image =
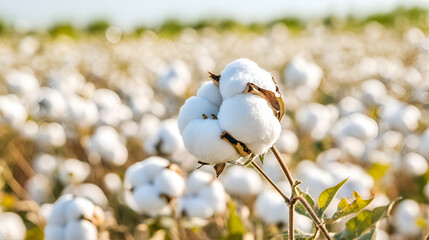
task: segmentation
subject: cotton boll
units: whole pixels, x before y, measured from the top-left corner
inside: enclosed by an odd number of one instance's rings
[[[68,113],[69,119],[67,120],[72,122],[78,126],[83,128],[87,127],[91,127],[99,121],[99,112],[96,105],[93,101],[85,99],[76,95],[72,95],[74,96],[69,97],[67,101],[68,107]]]
[[[233,96],[242,93],[245,89],[248,82],[252,83],[261,88],[274,92],[276,91],[276,87],[274,82],[270,73],[261,68],[255,63],[248,59],[241,58],[232,62],[225,67],[221,74],[219,85],[220,91],[223,98],[225,100]]]
[[[271,190],[264,190],[258,197],[255,203],[255,209],[256,213],[265,223],[269,224],[288,223],[289,211],[288,207],[283,199],[278,193]]]
[[[81,219],[84,217],[90,217],[93,215],[94,209],[94,204],[90,201],[84,198],[79,197],[74,199],[69,203],[67,205],[64,213],[66,217],[66,221],[70,222]]]
[[[8,240],[9,239],[17,240],[21,240],[25,239],[26,233],[26,228],[24,223],[22,219],[16,213],[8,212],[3,212],[5,213],[0,213],[0,239]]]
[[[420,176],[426,173],[428,169],[428,165],[427,161],[424,157],[417,153],[411,152],[409,152],[404,156],[403,160],[403,164],[404,170],[411,174],[415,176]]]
[[[213,208],[215,213],[220,213],[224,211],[226,207],[226,195],[225,190],[223,186],[220,181],[213,181],[210,185],[200,191],[198,195],[201,198],[206,199],[204,200],[210,203],[210,204]]]
[[[29,120],[24,123],[24,124],[19,130],[21,136],[27,139],[34,139],[37,134],[38,130],[38,124],[35,122],[31,120]]]
[[[300,188],[307,192],[312,196],[316,198],[321,194],[323,190],[333,185],[334,185],[334,183],[333,179],[329,173],[322,169],[320,169],[316,167],[312,168],[310,168],[306,171],[300,171],[298,175],[297,175],[300,180],[302,180],[302,185],[301,183]]]
[[[256,195],[263,190],[263,184],[259,175],[253,170],[249,168],[245,168],[240,166],[231,166],[227,171],[223,177],[222,182],[227,192],[232,195],[245,196],[249,196]]]
[[[169,119],[162,122],[156,134],[149,136],[146,140],[144,144],[144,148],[146,152],[151,155],[161,154],[164,155],[170,155],[178,151],[183,148],[183,142],[179,130],[177,126],[177,119]]]
[[[191,82],[191,73],[187,65],[183,61],[179,60],[175,60],[166,68],[159,74],[158,79],[158,87],[163,91],[174,96],[178,96],[179,97],[184,95],[188,87]]]
[[[168,160],[157,156],[153,156],[146,159],[141,162],[137,162],[128,168],[125,174],[124,183],[127,188],[127,184],[133,188],[153,181],[155,177],[163,171],[169,164]]]
[[[139,209],[144,212],[148,213],[155,212],[160,210],[167,205],[167,203],[165,199],[161,198],[159,190],[155,187],[155,186],[147,184],[149,185],[141,185],[137,187],[136,188],[133,192],[133,196],[136,203]]]
[[[386,131],[382,136],[382,142],[380,147],[383,149],[398,149],[401,147],[404,140],[404,137],[402,133],[396,131],[388,130],[390,131]]]
[[[296,115],[296,120],[298,125],[301,129],[310,133],[313,139],[317,140],[321,140],[326,136],[329,131],[330,127],[330,113],[328,109],[323,105],[316,103],[311,103],[297,110]]]
[[[109,173],[104,176],[103,181],[105,187],[109,192],[113,194],[119,194],[122,188],[122,182],[120,178],[117,174],[113,173]]]
[[[299,143],[298,139],[296,135],[293,131],[285,129],[283,129],[275,145],[278,149],[280,152],[285,153],[292,154],[296,152],[298,148]]]
[[[66,224],[66,218],[65,214],[64,214],[68,204],[69,203],[73,201],[73,197],[71,194],[67,194],[62,196],[57,200],[53,206],[51,213],[48,218],[47,220],[47,224],[49,225],[56,226],[62,226]]]
[[[139,129],[139,125],[135,122],[131,120],[128,120],[123,122],[119,125],[120,131],[126,138],[137,138],[138,136]]]
[[[417,219],[420,214],[420,208],[417,202],[413,200],[407,199],[399,202],[394,214],[394,220],[396,227],[397,231],[401,234],[405,236],[418,236],[421,234],[421,230],[417,223]]]
[[[320,166],[323,166],[331,162],[338,162],[343,156],[343,152],[339,149],[335,148],[331,148],[331,149],[325,151],[321,153],[317,156],[316,161]]]
[[[64,232],[65,240],[94,240],[98,239],[97,236],[97,230],[95,226],[90,222],[85,220],[74,220],[76,221],[69,222],[66,226],[64,230]]]
[[[103,88],[101,89],[96,89],[92,98],[93,101],[95,102],[99,109],[106,109],[115,108],[121,105],[122,103],[120,98],[117,93],[112,90]]]
[[[258,96],[251,94],[240,94],[224,100],[219,110],[218,120],[219,122],[220,128],[232,135],[237,140],[243,143],[256,155],[266,152],[275,142],[278,138],[281,131],[281,126],[278,120],[274,115],[266,100]]]
[[[340,100],[339,104],[339,108],[342,116],[343,116],[358,112],[363,112],[364,108],[364,107],[361,102],[357,99],[353,97],[348,96]]]
[[[185,103],[180,109],[178,117],[178,124],[181,135],[185,129],[192,120],[198,119],[202,119],[202,113],[209,117],[211,114],[218,115],[219,108],[215,105],[206,99],[198,97],[191,97],[185,101]]]
[[[194,217],[206,219],[209,218],[214,215],[214,210],[210,204],[210,203],[201,198],[195,197],[190,197],[192,198],[187,198],[184,200],[183,209],[186,213],[186,217],[187,216],[191,218],[195,218]]]
[[[6,124],[11,126],[16,129],[20,129],[24,124],[28,115],[26,110],[25,108],[16,95],[7,95],[3,96],[0,96],[0,124]]]
[[[353,137],[341,137],[339,141],[339,148],[345,153],[354,158],[359,160],[363,158],[365,153],[365,145],[362,141],[357,138]]]
[[[59,159],[54,156],[48,154],[42,153],[43,154],[39,154],[33,161],[33,165],[32,163],[35,172],[43,174],[48,176],[52,176],[54,172],[57,168],[59,164]]]
[[[203,162],[211,164],[215,164],[238,159],[240,156],[234,147],[224,140],[221,139],[222,130],[219,125],[218,120],[206,119],[197,119],[190,122],[182,134],[184,144],[187,150],[191,153],[198,159]]]
[[[78,70],[73,68],[63,68],[65,69],[58,70],[54,70],[49,72],[49,79],[48,83],[49,87],[60,90],[62,92],[66,95],[73,94],[79,92],[85,84],[85,78],[80,74]]]
[[[43,217],[46,221],[50,215],[51,215],[53,207],[53,204],[49,203],[45,203],[45,204],[40,205],[39,210],[39,212],[38,210],[40,216]]]
[[[308,218],[305,216],[295,213],[294,214],[294,223],[296,227],[297,228],[304,232],[308,233],[312,233],[313,227],[313,221]]]
[[[29,71],[25,71],[13,70],[4,77],[9,93],[15,94],[19,96],[24,100],[25,104],[30,104],[37,99],[38,92],[40,87],[38,79],[35,76],[33,72]]]
[[[376,121],[369,117],[361,113],[354,113],[342,118],[337,122],[332,131],[333,135],[338,139],[340,139],[347,136],[357,138],[361,140],[367,140],[376,137],[378,133],[378,126]]]
[[[85,184],[75,185],[70,185],[65,188],[64,189],[62,193],[62,194],[66,194],[70,193],[78,197],[85,198],[96,204],[96,205],[101,207],[102,209],[106,209],[108,205],[108,200],[101,188],[94,184],[88,183],[83,183]]]
[[[387,96],[387,91],[386,86],[380,81],[375,79],[371,79],[363,82],[361,85],[362,96],[361,99],[364,104],[371,106],[377,106],[382,104],[385,100]]]
[[[45,175],[39,174],[37,174],[32,177],[28,179],[25,185],[25,188],[27,192],[30,196],[32,200],[33,200],[39,204],[47,202],[49,199],[52,189],[51,183],[49,177],[48,179]]]
[[[49,225],[47,225],[44,229],[44,239],[47,240],[54,240],[65,239],[64,230],[65,230],[63,226]]]
[[[59,124],[55,122],[53,123],[48,123],[40,125],[36,137],[36,141],[38,145],[44,148],[55,147],[59,147],[63,146],[66,142],[66,135],[63,127]]]
[[[413,105],[409,105],[402,102],[396,100],[390,99],[390,100],[385,102],[385,103],[380,109],[380,113],[381,121],[385,122],[390,128],[406,133],[413,131],[418,128],[418,122],[421,116],[421,113],[419,109]]]
[[[66,101],[63,96],[58,90],[50,88],[44,87],[40,89],[38,104],[38,112],[35,114],[40,118],[45,118],[49,120],[56,121],[61,121],[67,117],[67,105]]]
[[[73,183],[75,184],[83,182],[88,176],[90,172],[90,167],[88,163],[80,161],[76,159],[67,159],[60,165],[59,170],[59,180],[65,185],[70,184],[68,183]]]
[[[99,115],[101,124],[105,124],[113,126],[119,125],[121,121],[129,120],[132,119],[132,112],[130,108],[122,104],[120,97],[113,91],[109,89],[97,89],[94,93],[92,99],[95,103],[99,110]]]
[[[185,196],[190,196],[195,194],[202,190],[205,186],[209,185],[213,179],[213,175],[207,172],[200,170],[194,170],[188,177],[186,183],[186,187]]]
[[[128,157],[128,150],[122,142],[119,135],[113,127],[107,126],[102,126],[97,129],[89,142],[87,146],[87,151],[89,155],[98,156],[106,163],[116,166],[120,166],[124,164]]]
[[[185,183],[183,179],[179,174],[174,171],[167,169],[165,169],[155,177],[154,182],[154,186],[159,190],[161,194],[165,194],[168,196],[173,197],[177,197],[183,194],[185,187]]]
[[[220,107],[221,104],[223,100],[218,87],[212,82],[204,82],[202,86],[199,89],[196,96],[207,100],[215,105],[215,106]]]
[[[139,135],[143,141],[149,136],[155,134],[155,133],[159,127],[160,122],[159,118],[151,114],[146,114],[141,118],[139,126]]]
[[[287,85],[294,87],[301,86],[303,85],[308,87],[313,90],[317,89],[319,87],[323,73],[322,69],[317,65],[315,63],[309,62],[304,59],[300,56],[295,56],[290,62],[284,71],[284,78]]]

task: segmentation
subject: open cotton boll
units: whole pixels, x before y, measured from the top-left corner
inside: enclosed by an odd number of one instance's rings
[[[360,87],[362,92],[362,94],[361,99],[364,104],[371,106],[376,106],[380,105],[384,102],[387,97],[387,91],[386,86],[380,81],[375,79],[371,79],[363,82]]]
[[[142,140],[143,141],[149,136],[155,134],[155,133],[159,127],[160,123],[161,122],[159,118],[154,115],[150,114],[146,114],[140,119],[139,129],[138,133]]]
[[[197,97],[203,98],[214,104],[215,106],[220,107],[221,104],[223,100],[221,95],[220,92],[219,87],[216,86],[213,82],[209,81],[205,82],[204,82],[197,92]]]
[[[255,203],[255,210],[257,215],[267,224],[287,224],[289,221],[289,210],[287,205],[286,205],[284,200],[278,193],[271,190],[266,190],[259,194],[257,199]]]
[[[56,121],[60,121],[64,120],[67,116],[68,112],[67,105],[66,101],[61,92],[55,89],[44,87],[40,89],[38,101],[38,110],[36,114],[39,118],[45,118],[49,120]]]
[[[98,239],[97,236],[97,230],[95,226],[90,222],[85,220],[74,220],[76,221],[69,222],[65,228],[64,230],[64,234],[65,240],[93,240]]]
[[[155,186],[148,184],[144,185],[141,185],[137,187],[133,190],[133,197],[140,211],[147,213],[151,213],[154,212],[159,211],[167,205],[167,201],[163,198],[161,196],[159,191]]]
[[[185,187],[185,183],[183,179],[179,174],[174,171],[167,169],[165,169],[155,177],[154,182],[154,186],[159,190],[161,194],[165,194],[171,197],[177,197],[183,194]]]
[[[119,194],[122,189],[122,183],[121,179],[117,174],[113,173],[109,173],[104,176],[103,181],[105,188],[112,194]]]
[[[129,120],[122,122],[119,127],[120,133],[124,136],[129,139],[132,138],[138,138],[139,136],[139,126],[135,121],[131,120]]]
[[[236,140],[240,141],[246,145],[253,154],[257,155],[266,152],[275,142],[279,137],[281,130],[281,126],[278,120],[274,115],[266,100],[258,96],[251,94],[240,94],[224,100],[219,110],[218,120],[220,128],[233,136]]]
[[[79,92],[85,84],[85,80],[84,76],[82,76],[78,70],[73,68],[63,68],[59,70],[53,70],[49,72],[49,78],[48,83],[49,87],[60,90],[62,92],[67,95]]]
[[[322,192],[324,190],[329,187],[333,186],[335,184],[333,179],[330,174],[326,171],[322,169],[315,167],[305,170],[300,170],[298,174],[297,175],[300,180],[302,180],[302,184],[299,187],[305,191],[308,191],[309,194],[315,198],[319,198],[318,197]],[[302,169],[302,165],[301,168],[299,169]]]
[[[41,205],[40,204],[39,210],[38,212],[40,216],[44,218],[46,220],[47,220],[51,213],[53,208],[53,204],[49,203],[45,203]]]
[[[106,209],[108,205],[108,200],[101,188],[94,184],[90,183],[84,183],[79,185],[75,185],[71,184],[64,188],[62,194],[72,194],[75,196],[85,198],[90,200],[98,206],[99,206],[103,209]]]
[[[258,173],[253,170],[249,168],[245,168],[240,166],[231,166],[227,171],[223,177],[222,182],[225,187],[225,189],[228,193],[232,195],[245,196],[249,196],[256,195],[263,190],[263,184],[260,177]]]
[[[350,156],[361,161],[364,156],[366,150],[364,142],[363,142],[359,139],[358,138],[345,136],[345,137],[340,138],[338,141],[339,148],[345,153]]]
[[[310,133],[313,139],[320,140],[324,138],[328,133],[331,127],[330,113],[326,106],[316,103],[311,103],[297,110],[295,118],[299,127],[303,130]]]
[[[39,126],[38,132],[36,136],[35,136],[37,144],[43,148],[58,147],[59,147],[63,146],[66,142],[66,136],[64,128],[58,123],[54,122],[55,123],[46,123]]]
[[[382,136],[382,141],[380,145],[380,148],[385,149],[399,149],[404,141],[404,137],[402,133],[396,131],[390,130],[385,132],[384,132]]]
[[[129,183],[129,187],[136,187],[139,185],[147,184],[153,181],[155,177],[163,171],[169,164],[168,160],[156,156],[152,156],[140,162],[138,162],[130,166],[126,171],[124,180],[126,187]]]
[[[65,239],[64,230],[65,230],[63,226],[49,225],[47,225],[44,229],[44,239],[47,240],[52,240]]]
[[[317,156],[316,161],[319,166],[322,166],[331,162],[337,162],[343,157],[343,153],[340,149],[336,148],[332,148],[323,152],[322,152]]]
[[[265,70],[261,68],[255,63],[249,59],[241,58],[232,62],[225,67],[221,74],[219,85],[220,92],[224,100],[234,96],[234,95],[241,94],[245,89],[248,82],[252,83],[261,88],[274,92],[276,92],[276,86],[274,82],[270,73]]]
[[[25,225],[23,221],[19,216],[18,214],[10,212],[2,212],[4,213],[0,213],[0,240],[24,240],[26,236],[26,229]]]
[[[105,124],[113,126],[117,126],[121,121],[130,120],[133,116],[132,112],[130,108],[123,104],[118,94],[113,91],[109,89],[97,89],[94,93],[92,99],[98,107],[100,120],[102,124]]]
[[[59,167],[59,180],[65,185],[72,183],[74,184],[81,183],[87,178],[90,172],[90,167],[88,163],[80,161],[76,159],[66,159]]]
[[[394,213],[394,222],[397,230],[401,235],[413,237],[411,236],[418,236],[421,234],[421,230],[417,223],[417,219],[420,214],[420,208],[417,202],[413,200],[407,199],[402,201],[397,204],[398,205]]]
[[[219,181],[212,181],[208,186],[204,188],[198,193],[198,197],[205,199],[205,201],[209,202],[212,207],[213,207],[215,213],[221,213],[225,210],[226,206],[226,201],[227,199],[225,190],[221,182]]]
[[[369,117],[361,113],[354,113],[349,115],[342,118],[337,122],[332,131],[333,135],[338,139],[345,137],[352,137],[357,138],[361,140],[367,140],[376,137],[378,133],[378,126],[376,121]]]
[[[173,153],[183,149],[183,143],[178,127],[176,119],[169,119],[163,121],[160,125],[159,129],[154,135],[150,136],[145,140],[144,145],[144,149],[147,154],[151,155],[155,155],[159,154],[164,155],[172,155]]]
[[[8,95],[0,96],[0,124],[4,124],[12,126],[13,128],[18,130],[19,129],[23,126],[28,116],[27,111],[16,95],[10,95],[12,94]]]
[[[240,156],[234,147],[227,142],[221,139],[220,136],[222,133],[222,129],[220,128],[218,120],[208,119],[197,119],[190,122],[182,134],[184,144],[187,150],[191,153],[198,159],[203,162],[211,164],[215,164],[238,159]]]
[[[38,155],[37,155],[32,164],[35,172],[43,174],[48,176],[52,176],[59,164],[59,160],[57,157],[47,154],[43,153]]]
[[[429,158],[429,129],[426,129],[420,137],[420,140],[418,146],[418,152],[427,158]]]
[[[420,176],[426,173],[428,169],[428,165],[427,161],[424,157],[417,153],[412,152],[408,152],[403,158],[403,163],[402,165],[404,170],[411,174],[415,176]]]
[[[180,60],[175,60],[161,72],[159,73],[158,78],[158,88],[167,93],[179,97],[185,94],[188,87],[191,82],[191,73],[186,63]]]
[[[91,127],[99,121],[99,113],[96,105],[93,101],[85,99],[81,97],[76,95],[72,95],[67,99],[68,109],[68,118],[67,120],[78,126],[83,128],[87,127]]]
[[[280,152],[285,153],[292,154],[296,152],[298,148],[299,143],[298,139],[296,135],[293,131],[287,129],[283,129],[278,139],[275,144],[275,145]]]
[[[23,138],[30,139],[34,139],[37,134],[38,130],[38,124],[35,122],[31,120],[27,120],[22,127],[18,130],[20,134]]]
[[[29,178],[25,184],[25,188],[31,199],[40,204],[44,203],[50,200],[50,195],[52,191],[53,187],[52,187],[50,179],[44,175],[40,174],[37,174]]]
[[[186,214],[187,217],[192,218],[197,217],[195,218],[200,218],[207,219],[214,215],[214,210],[212,206],[211,206],[209,202],[205,201],[205,199],[196,197],[191,197],[183,200],[183,210]]]
[[[90,158],[95,157],[99,158],[104,162],[115,166],[119,166],[123,165],[126,161],[128,157],[128,151],[117,132],[113,127],[107,126],[102,126],[97,128],[94,134],[87,145],[87,151]]]
[[[49,225],[58,226],[62,226],[66,224],[66,220],[65,211],[68,204],[69,203],[73,200],[73,196],[71,194],[67,194],[62,196],[61,196],[53,205],[51,213],[47,219],[47,224]]]
[[[180,109],[178,117],[178,122],[179,130],[182,135],[185,129],[191,121],[196,120],[202,119],[202,114],[205,114],[206,116],[217,115],[219,111],[219,107],[218,107],[207,99],[193,96],[193,97],[187,99],[184,104]]]
[[[207,185],[208,185],[214,180],[214,176],[211,174],[202,170],[194,170],[188,177],[186,181],[186,189],[184,195],[186,196],[190,196],[195,194],[201,190]]]
[[[392,129],[400,131],[406,133],[413,131],[418,127],[419,120],[421,116],[421,113],[419,109],[413,105],[409,105],[405,103],[398,101],[394,99],[389,99],[391,100],[385,102],[383,106],[380,109],[380,115],[381,121],[385,123]]]
[[[357,99],[353,97],[349,96],[346,97],[340,100],[339,105],[340,112],[342,116],[348,115],[353,113],[362,112],[364,111],[364,107],[362,103]]]
[[[291,60],[287,66],[284,71],[284,78],[286,85],[294,87],[301,86],[306,86],[313,90],[317,89],[319,87],[323,73],[322,69],[314,63],[307,61],[301,56],[296,56]]]
[[[92,215],[94,211],[94,204],[90,201],[87,199],[78,197],[78,198],[73,199],[70,203],[68,203],[65,209],[66,222],[67,221],[69,222],[80,219],[83,217],[92,216]]]

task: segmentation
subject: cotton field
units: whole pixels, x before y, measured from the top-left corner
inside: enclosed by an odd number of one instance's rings
[[[227,30],[223,31],[210,27],[198,29],[186,28],[170,37],[148,29],[138,34],[126,34],[116,27],[109,27],[102,34],[52,35],[46,32],[30,33],[12,32],[0,36],[0,239],[10,240],[33,239],[75,240],[116,239],[281,239],[289,224],[289,209],[281,195],[257,171],[262,171],[288,196],[294,192],[270,148],[274,144],[295,179],[300,180],[299,188],[317,200],[322,191],[347,179],[325,212],[326,217],[333,217],[344,198],[351,202],[357,198],[374,199],[364,208],[371,210],[397,200],[389,217],[376,224],[377,239],[422,239],[429,235],[429,35],[426,29],[409,24],[400,29],[369,21],[357,29],[338,29],[319,23],[310,23],[301,32],[278,22],[260,32]],[[248,82],[282,95],[286,108],[285,115],[280,117],[257,95],[241,93]],[[317,229],[312,220],[295,212],[294,226],[306,234]],[[251,165],[241,159],[240,143],[255,157]],[[342,232],[349,216],[328,227],[329,232]],[[232,145],[239,138],[239,147]],[[220,139],[226,134],[229,140]]]

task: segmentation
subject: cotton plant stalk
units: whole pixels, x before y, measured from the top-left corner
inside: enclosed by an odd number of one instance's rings
[[[181,108],[178,118],[179,129],[186,149],[197,158],[202,165],[213,165],[218,176],[222,173],[227,163],[237,162],[241,157],[247,159],[245,165],[252,163],[254,167],[274,188],[283,198],[292,212],[290,216],[290,229],[293,229],[293,209],[297,201],[301,202],[312,217],[317,226],[327,239],[332,239],[325,227],[304,198],[300,195],[287,197],[282,191],[253,160],[255,156],[262,155],[269,150],[273,152],[278,161],[292,188],[296,187],[297,183],[293,179],[288,169],[277,150],[273,145],[279,137],[281,130],[280,122],[285,114],[285,104],[274,77],[249,59],[240,58],[227,65],[220,75],[208,73],[212,81],[206,82],[199,89],[196,96],[190,97]],[[288,238],[293,239],[293,230]]]

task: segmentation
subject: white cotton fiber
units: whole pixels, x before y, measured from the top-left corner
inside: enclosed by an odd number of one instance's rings
[[[239,158],[240,156],[234,147],[227,142],[221,139],[222,129],[220,128],[218,120],[206,119],[198,119],[190,122],[187,126],[182,135],[186,149],[194,155],[198,159],[203,162],[214,164],[234,160]]]
[[[224,185],[227,192],[232,195],[245,196],[249,196],[258,194],[263,188],[263,184],[261,179],[258,173],[254,170],[250,168],[246,168],[241,166],[231,166],[223,176],[222,181]]]
[[[166,194],[172,197],[176,197],[182,195],[184,191],[185,187],[185,183],[183,179],[179,174],[174,171],[168,169],[164,169],[160,174],[155,177],[154,182],[154,186],[159,190],[161,194]]]
[[[212,103],[218,107],[220,106],[223,100],[221,95],[220,92],[219,87],[218,87],[212,82],[209,81],[204,83],[203,84],[199,89],[197,93],[197,97],[203,98],[207,100]]]
[[[133,192],[133,196],[137,205],[141,210],[141,211],[148,212],[152,212],[161,210],[161,209],[167,205],[167,203],[162,197],[161,199],[160,193],[156,187],[152,185],[146,184],[148,185],[142,185],[137,187]]]
[[[322,69],[317,65],[304,59],[302,56],[295,56],[290,62],[284,71],[284,77],[286,84],[293,87],[304,86],[308,87],[313,91],[319,87],[323,73]]]
[[[205,114],[206,116],[211,118],[211,114],[218,115],[219,108],[217,106],[206,99],[198,97],[192,97],[187,99],[185,103],[181,108],[178,117],[178,123],[179,129],[182,134],[189,122],[196,119],[202,119],[202,114]]]
[[[64,230],[64,234],[65,240],[94,240],[98,239],[97,236],[97,230],[95,226],[90,222],[85,220],[74,220],[76,221],[69,222],[66,226]]]

